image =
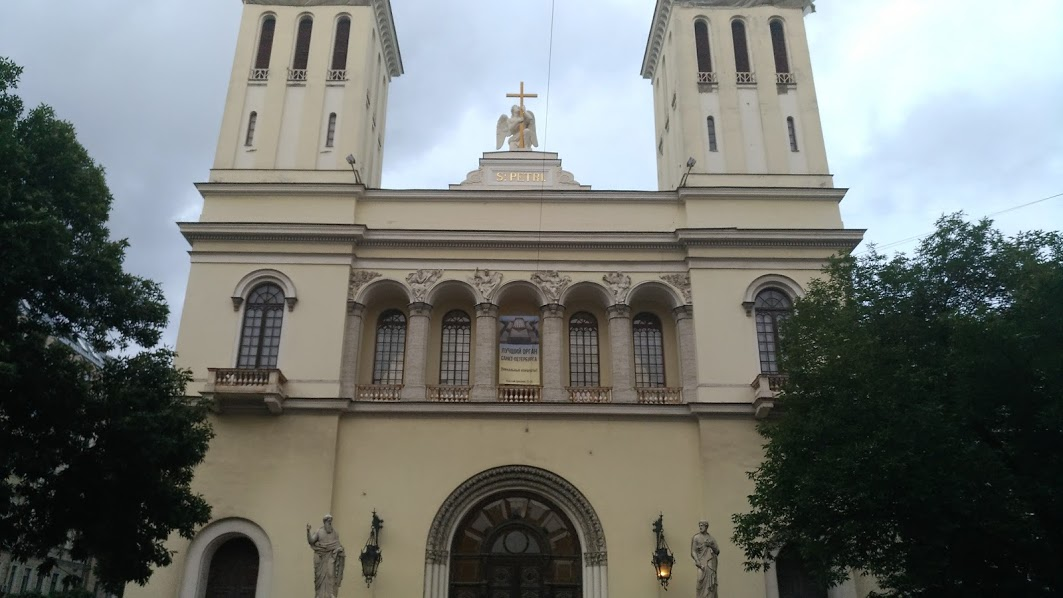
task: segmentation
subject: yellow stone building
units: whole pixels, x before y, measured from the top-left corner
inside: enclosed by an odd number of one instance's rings
[[[126,596],[297,598],[314,596],[314,559],[305,527],[330,512],[346,550],[346,574],[337,596],[412,598],[594,598],[662,595],[650,558],[657,546],[651,524],[663,513],[664,534],[677,558],[667,595],[695,596],[698,573],[689,555],[690,539],[704,518],[719,544],[718,594],[727,598],[810,596],[796,563],[785,562],[765,573],[745,572],[741,551],[730,542],[732,514],[745,510],[752,487],[746,476],[763,457],[755,423],[771,413],[779,376],[775,360],[776,324],[830,255],[855,248],[863,231],[845,228],[827,163],[803,21],[812,0],[656,0],[641,72],[653,87],[659,191],[594,191],[563,169],[558,155],[529,149],[485,153],[464,181],[439,190],[380,189],[388,84],[404,70],[389,0],[246,0],[214,167],[199,188],[205,201],[200,221],[180,224],[192,260],[178,343],[180,363],[195,373],[190,391],[214,400],[216,437],[194,483],[213,506],[213,519],[191,542],[174,539],[175,563]],[[385,521],[378,540],[384,560],[367,588],[358,562],[374,510]],[[860,578],[817,595],[854,598],[864,590]]]

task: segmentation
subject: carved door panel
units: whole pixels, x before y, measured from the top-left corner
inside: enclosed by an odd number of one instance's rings
[[[543,580],[543,565],[538,559],[532,560],[506,560],[494,560],[489,567],[489,589],[488,598],[549,598],[549,594],[544,591]]]
[[[216,552],[211,561],[205,598],[255,598],[259,563],[257,548],[248,538],[236,538],[225,543]]]

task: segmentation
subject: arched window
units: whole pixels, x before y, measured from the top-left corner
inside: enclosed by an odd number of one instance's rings
[[[254,596],[256,589],[259,566],[259,554],[254,542],[245,537],[236,537],[223,543],[213,555],[209,567],[208,579],[205,594],[205,598],[218,598],[234,596]]]
[[[281,334],[285,299],[283,291],[277,284],[266,283],[253,288],[246,301],[237,367],[251,369],[276,368]]]
[[[337,118],[336,113],[331,113],[329,116],[326,135],[325,147],[329,148],[334,147]]]
[[[268,16],[263,19],[255,62],[254,69],[268,69],[270,64],[274,36],[276,24],[276,19],[272,16]]]
[[[776,73],[789,73],[790,71],[786,46],[784,28],[783,23],[781,19],[773,19],[770,23],[770,31],[776,68]]]
[[[402,384],[406,333],[406,316],[398,310],[390,310],[383,313],[378,319],[377,325],[372,383],[376,384],[395,385]]]
[[[806,566],[797,550],[787,545],[779,554],[776,559],[776,575],[778,583],[778,592],[779,598],[828,598],[828,589],[821,583],[816,582],[809,574]]]
[[[794,118],[792,117],[787,117],[787,124],[790,147],[791,151],[795,152],[799,151],[796,133]]]
[[[255,131],[257,123],[257,112],[253,111],[250,114],[248,122],[245,142],[245,146],[250,147],[253,145]]]
[[[332,70],[345,70],[347,67],[347,61],[351,21],[349,17],[344,16],[337,21],[335,38],[331,66]]]
[[[662,328],[660,319],[655,315],[648,313],[639,313],[633,319],[634,360],[635,372],[635,384],[637,388],[653,388],[665,386],[665,377]]]
[[[570,386],[577,387],[596,387],[600,385],[598,324],[596,318],[588,312],[578,312],[571,317],[569,323],[569,354]]]
[[[446,313],[443,319],[442,326],[439,385],[464,386],[469,385],[469,375],[471,336],[471,319],[464,311],[454,310]]]
[[[295,49],[292,66],[292,70],[305,70],[307,67],[309,55],[313,23],[313,19],[308,15],[299,20]]]
[[[767,374],[779,372],[778,364],[779,324],[788,317],[792,310],[792,303],[787,295],[776,289],[766,289],[757,294],[754,304],[758,346],[761,368],[761,372]]]
[[[709,147],[709,152],[716,152],[718,151],[716,130],[714,117],[710,115],[707,119],[707,124]]]
[[[702,73],[712,72],[712,66],[711,53],[709,39],[708,22],[701,20],[697,20],[694,25],[694,30],[698,71]]]
[[[731,22],[734,51],[736,70],[739,73],[750,73],[751,71],[746,35],[745,23],[737,19]]]

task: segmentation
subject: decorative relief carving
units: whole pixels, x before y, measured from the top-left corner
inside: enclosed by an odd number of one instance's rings
[[[631,310],[630,306],[622,304],[607,307],[607,315],[609,319],[622,318],[631,318]]]
[[[551,270],[534,272],[531,276],[531,280],[541,288],[550,303],[558,303],[562,292],[571,284],[572,280],[568,275],[561,274],[557,271]]]
[[[481,270],[477,268],[474,274],[467,279],[478,291],[485,301],[489,301],[501,283],[503,277],[502,273],[488,269]]]
[[[445,550],[430,549],[426,551],[426,561],[429,563],[434,563],[447,564],[449,557],[449,552]]]
[[[564,306],[556,303],[552,303],[541,306],[541,314],[543,318],[559,318],[563,317],[565,308]]]
[[[422,302],[415,302],[408,306],[410,317],[428,317],[431,315],[432,305]]]
[[[376,278],[382,275],[377,272],[361,270],[352,270],[350,271],[348,294],[348,301],[354,301],[361,287]]]
[[[607,553],[603,551],[604,552],[585,552],[583,555],[583,560],[586,565],[591,566],[602,566],[607,564]]]
[[[686,304],[692,304],[692,296],[691,283],[689,273],[664,274],[660,278],[680,290]]]
[[[614,297],[615,303],[624,303],[628,292],[631,287],[631,277],[620,272],[611,272],[603,276],[602,280],[608,285]]]
[[[424,302],[429,289],[441,276],[443,271],[439,269],[422,269],[408,275],[406,279],[412,290],[415,302]]]
[[[477,317],[483,317],[498,318],[498,306],[490,303],[482,303],[475,306],[476,313]]]

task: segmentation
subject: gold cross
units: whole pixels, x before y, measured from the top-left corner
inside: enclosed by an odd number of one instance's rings
[[[524,133],[525,129],[524,118],[525,114],[524,101],[525,98],[537,98],[538,94],[525,93],[524,88],[524,82],[521,80],[519,93],[507,93],[506,97],[511,98],[519,98],[519,105],[521,120],[519,132],[519,143],[518,147],[525,148]]]

